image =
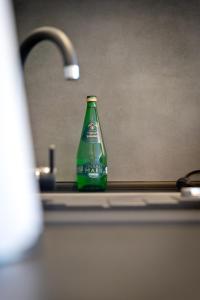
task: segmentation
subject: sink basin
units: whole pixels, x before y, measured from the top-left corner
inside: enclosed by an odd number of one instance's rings
[[[96,224],[109,223],[109,224],[128,223],[136,224],[149,223],[153,224],[158,223],[189,223],[200,222],[200,202],[186,202],[181,200],[180,193],[176,192],[156,192],[122,192],[86,193],[71,192],[67,193],[42,193],[41,197],[44,209],[45,222],[49,224],[54,223],[63,223],[74,224],[81,223],[85,224],[92,223]]]

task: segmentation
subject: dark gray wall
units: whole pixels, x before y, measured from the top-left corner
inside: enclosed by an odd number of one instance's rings
[[[85,108],[85,96],[89,94],[95,94],[99,97],[98,108],[109,159],[109,180],[173,180],[188,171],[200,167],[200,14],[200,1],[112,0],[103,1],[93,0],[59,0],[55,1],[41,0],[18,0],[14,2],[20,42],[27,36],[28,32],[38,26],[49,25],[56,26],[66,32],[72,40],[78,53],[81,73],[81,79],[77,82],[64,82],[62,65],[60,56],[55,46],[47,42],[39,44],[29,57],[26,67],[26,77],[31,119],[37,160],[37,165],[44,165],[47,161],[47,149],[49,144],[55,143],[57,147],[58,180],[73,180],[75,175],[75,159],[82,126]]]

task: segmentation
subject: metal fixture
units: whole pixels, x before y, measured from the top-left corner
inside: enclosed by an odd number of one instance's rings
[[[56,181],[56,177],[55,179],[56,174],[55,161],[55,145],[50,145],[49,148],[49,166],[41,167],[36,168],[35,171],[36,179],[37,177],[39,184],[41,192],[42,191],[50,191],[55,189]]]
[[[197,185],[191,182],[191,177],[195,175],[200,174],[200,170],[194,170],[190,172],[183,177],[179,178],[176,182],[176,186],[178,190],[181,190],[181,188],[186,187],[192,187],[199,186],[199,184]]]
[[[29,53],[38,43],[42,41],[47,40],[51,41],[56,44],[61,53],[63,61],[64,69],[64,75],[65,79],[75,80],[79,79],[79,68],[76,53],[72,43],[65,33],[57,28],[51,27],[41,27],[32,31],[28,36],[22,43],[20,47],[20,51],[21,59],[23,66],[24,66]],[[51,190],[55,189],[55,169],[54,165],[55,147],[50,145],[49,152],[49,167],[40,167],[35,169],[35,173],[37,178],[39,182],[40,188],[42,191]]]
[[[22,43],[20,47],[21,61],[22,59],[23,66],[25,63],[28,55],[34,46],[38,44],[38,43],[42,41],[47,40],[51,41],[56,44],[61,53],[63,59],[64,71],[64,75],[65,79],[69,79],[74,80],[79,79],[79,67],[77,58],[75,50],[72,43],[65,33],[57,28],[51,27],[45,26],[47,27],[41,27],[36,29],[31,32],[28,36]]]

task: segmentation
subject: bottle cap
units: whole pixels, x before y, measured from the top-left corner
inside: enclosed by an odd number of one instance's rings
[[[94,101],[96,102],[97,101],[97,97],[93,95],[89,95],[91,96],[87,96],[87,102]]]

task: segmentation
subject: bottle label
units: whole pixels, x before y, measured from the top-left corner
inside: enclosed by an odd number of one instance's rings
[[[86,127],[83,133],[83,140],[89,143],[100,143],[100,134],[97,123],[95,122],[90,122]]]
[[[97,178],[107,174],[107,167],[101,164],[95,163],[87,163],[83,165],[80,165],[77,167],[77,171],[79,175],[83,175],[88,177],[91,178]]]

